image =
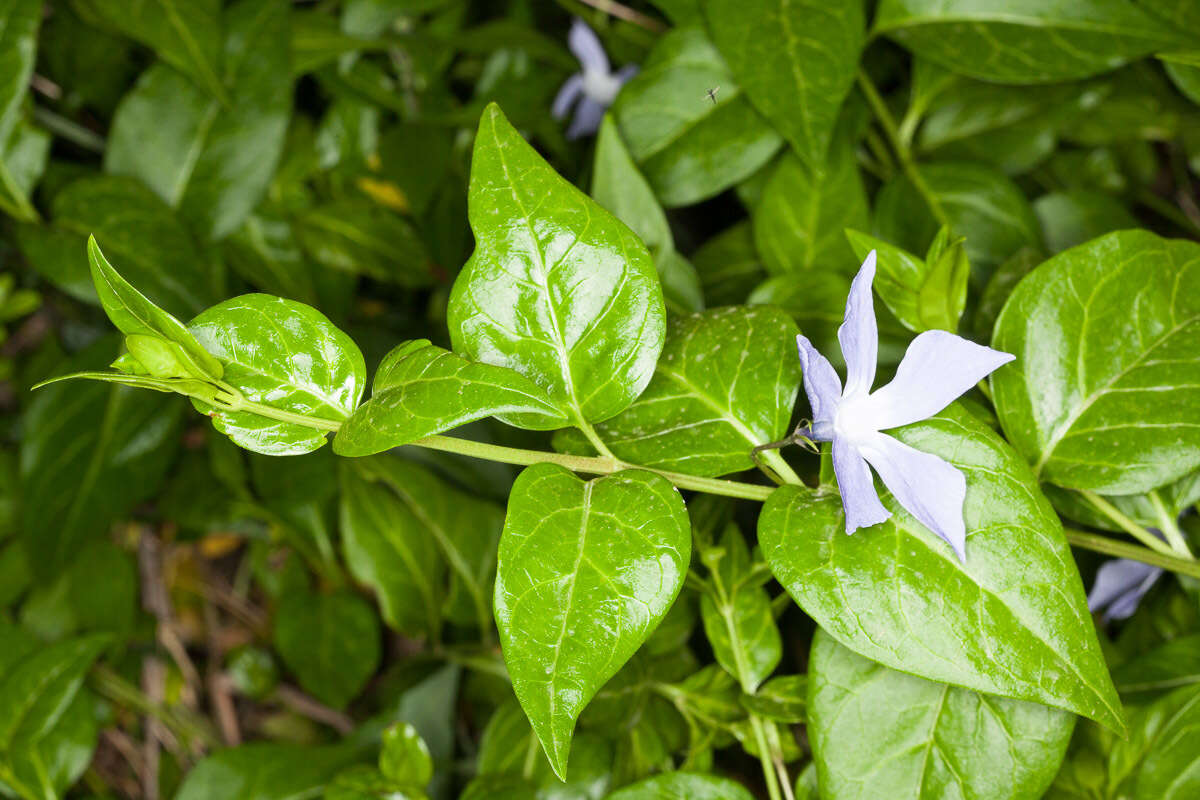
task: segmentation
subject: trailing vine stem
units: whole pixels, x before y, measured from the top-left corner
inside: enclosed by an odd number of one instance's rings
[[[709,478],[656,469],[626,462],[614,457],[588,456],[515,448],[442,435],[432,435],[409,443],[414,446],[508,464],[527,466],[539,463],[555,463],[574,472],[598,475],[610,474],[627,469],[645,470],[665,478],[678,488],[738,499],[765,502],[777,487],[715,478]],[[1200,578],[1200,562],[1179,558],[1164,542],[1150,538],[1167,552],[1121,542],[1108,537],[1067,529],[1067,539],[1072,546],[1146,563],[1181,574]],[[342,426],[340,421],[317,418],[284,411],[238,397],[237,410],[328,432],[336,432]],[[789,467],[786,482],[793,485],[804,485]],[[776,452],[765,450],[778,458],[778,463],[786,463]]]

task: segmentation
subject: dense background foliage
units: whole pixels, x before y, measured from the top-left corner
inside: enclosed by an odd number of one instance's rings
[[[1118,798],[1200,797],[1200,5],[1189,0],[0,0],[0,795],[53,798]],[[879,254],[880,376],[886,380],[917,332],[943,328],[1017,355],[1017,364],[901,438],[968,472],[966,566],[909,516],[845,537],[840,507],[821,459],[797,447],[766,452],[756,472],[749,450],[788,434],[805,413],[793,340],[800,330],[840,367],[836,332],[851,280],[868,250]],[[499,339],[480,320],[534,307],[541,297],[504,281],[515,258],[503,226],[518,214],[591,248],[581,271],[580,316],[602,273],[615,297],[606,341],[571,354],[577,363],[612,345],[629,356],[592,370],[586,399],[556,392],[556,361]],[[317,347],[325,373],[317,382],[345,389],[308,414],[350,417],[370,373],[375,397],[325,447],[326,433],[102,381],[57,383],[30,391],[46,378],[154,358],[279,366],[289,380]],[[610,514],[628,526],[587,589],[639,557],[668,553],[683,590],[613,617],[601,602],[550,648],[546,608],[507,604],[536,590],[573,532],[542,527],[559,509]],[[641,471],[587,483],[544,463],[524,470],[419,446],[370,455],[474,419],[452,435],[522,450],[588,455],[598,437],[624,461],[695,477],[675,484]],[[640,64],[596,134],[568,139],[555,92],[581,67],[566,44],[574,16],[598,33],[613,68]],[[1149,562],[1115,621],[1082,607],[1104,555]],[[568,667],[581,686],[616,672],[582,711],[517,703],[518,687]],[[99,297],[87,253],[92,234],[117,272],[165,311],[190,325],[205,352],[146,309],[111,274]],[[403,395],[407,371],[434,362],[479,395]],[[705,491],[704,479],[735,476],[747,489]],[[301,402],[260,386],[263,404]]]

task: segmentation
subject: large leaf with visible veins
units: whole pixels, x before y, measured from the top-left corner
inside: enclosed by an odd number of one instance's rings
[[[454,350],[472,360],[516,370],[546,390],[554,407],[569,420],[595,422],[616,415],[638,396],[649,381],[662,346],[665,324],[665,306],[655,267],[645,247],[624,224],[554,172],[493,104],[484,111],[477,135],[471,169],[469,216],[477,248],[455,282],[449,303],[448,320]],[[545,414],[505,413],[500,418],[522,427],[541,429],[560,427],[562,422]]]
[[[1016,364],[992,376],[997,413],[1009,441],[1025,456],[1041,479],[1065,487],[1114,494],[1138,494],[1173,481],[1200,467],[1200,244],[1181,240],[1167,240],[1140,230],[1115,232],[1065,251],[1036,268],[1017,285],[997,320],[992,346],[1017,356]]]
[[[928,800],[957,797],[979,800],[1019,800],[1041,797],[1059,768],[1075,725],[1072,714],[1040,704],[987,695],[901,673],[859,656],[818,628],[809,661],[810,695],[808,726],[823,795],[830,800],[873,800],[883,785],[896,796]]]
[[[774,491],[759,519],[759,540],[771,571],[801,607],[841,644],[892,669],[989,693],[1051,705],[1089,716],[1118,731],[1123,727],[1122,714],[1085,601],[1083,587],[1057,517],[1027,466],[1000,437],[963,409],[954,405],[934,418],[890,432],[907,445],[941,457],[964,473],[967,485],[963,512],[967,531],[965,564],[943,542],[885,494],[881,496],[892,517],[885,522],[847,535],[841,499],[832,491],[788,485]]]
[[[686,510],[678,491],[663,478],[647,471],[629,470],[585,482],[560,466],[542,463],[525,469],[513,485],[500,545],[494,604],[505,662],[515,692],[555,772],[564,779],[576,719],[598,690],[626,663],[665,616],[682,585],[690,560],[691,532]]]

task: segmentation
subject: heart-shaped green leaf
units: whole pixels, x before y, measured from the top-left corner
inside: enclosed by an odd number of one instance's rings
[[[924,800],[959,797],[981,800],[1021,800],[1040,797],[1054,777],[1065,754],[1075,722],[1072,714],[1039,704],[988,695],[907,675],[861,657],[819,629],[814,639],[809,664],[811,686],[808,727],[823,796],[829,800],[869,800],[878,796],[878,787],[886,786],[894,795]]]
[[[992,376],[997,413],[1006,434],[1041,479],[1065,487],[1114,494],[1138,494],[1180,478],[1200,467],[1200,306],[1200,244],[1179,240],[1165,240],[1145,230],[1113,233],[1064,252],[1043,263],[1017,285],[997,320],[993,346],[1017,356],[1014,366]]]
[[[513,486],[501,540],[495,594],[495,611],[506,664],[515,692],[557,775],[565,779],[575,721],[596,692],[624,665],[662,620],[682,586],[690,558],[691,540],[690,525],[681,496],[668,481],[650,472],[630,470],[585,482],[558,465],[538,464],[523,471]]]
[[[582,423],[604,420],[628,406],[649,383],[665,334],[665,311],[657,274],[645,247],[625,225],[555,173],[492,104],[483,112],[472,159],[469,216],[478,245],[454,285],[448,307],[448,322],[455,350],[476,361],[513,368],[545,388],[556,408],[569,419]],[[544,429],[559,426],[544,414],[501,414],[501,419],[521,427]]]
[[[597,428],[601,437],[616,455],[632,463],[708,477],[752,468],[751,448],[780,439],[786,434],[801,376],[795,348],[796,325],[786,314],[771,306],[721,308],[670,320],[667,342],[648,388],[628,410]]]
[[[876,13],[875,31],[890,36],[918,54],[964,75],[1001,83],[1042,83],[1080,78],[1106,71],[1156,50],[1182,49],[1187,47],[1185,34],[1163,25],[1128,0],[1024,0],[1015,4],[979,3],[972,0],[882,0]]]
[[[749,105],[718,52],[700,27],[679,28],[661,36],[637,75],[618,95],[613,111],[629,149],[662,203],[668,207],[688,205],[711,197],[753,174],[775,154],[782,144],[781,136]],[[706,94],[709,90],[715,91],[711,101]]]
[[[863,0],[845,0],[833,3],[808,0],[707,0],[702,3],[712,37],[751,103],[782,133],[807,168],[816,172],[827,168],[824,159],[842,102],[852,86],[865,36]]]
[[[1078,574],[1059,521],[1026,465],[995,433],[962,409],[952,406],[935,418],[894,431],[896,438],[917,449],[939,456],[963,472],[968,482],[963,512],[967,532],[965,564],[946,545],[885,494],[884,502],[893,515],[887,522],[847,535],[841,500],[836,494],[792,485],[779,488],[765,504],[759,523],[759,541],[772,572],[801,607],[842,644],[893,669],[986,692],[1048,704],[1089,716],[1118,731],[1123,727],[1121,708],[1104,663]]]
[[[386,355],[374,378],[372,396],[344,423],[334,440],[334,449],[340,456],[369,456],[491,415],[522,414],[530,418],[545,417],[543,428],[563,427],[569,424],[565,416],[551,401],[545,390],[515,370],[471,361],[431,344],[428,340],[415,340],[399,345]]]
[[[203,312],[189,323],[189,329],[204,348],[225,363],[224,380],[240,392],[246,400],[282,411],[316,418],[332,424],[347,419],[355,409],[365,387],[365,361],[356,344],[317,310],[300,303],[264,294],[250,294],[225,301]],[[219,410],[194,399],[197,410],[212,416],[215,427],[245,449],[269,455],[295,455],[318,449],[326,442],[327,431],[269,418],[247,411]]]

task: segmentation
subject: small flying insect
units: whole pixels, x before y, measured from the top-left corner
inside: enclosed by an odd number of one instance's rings
[[[707,89],[706,94],[707,98],[715,105],[717,104],[717,100],[716,96],[718,91],[720,87],[718,86],[711,88]]]

